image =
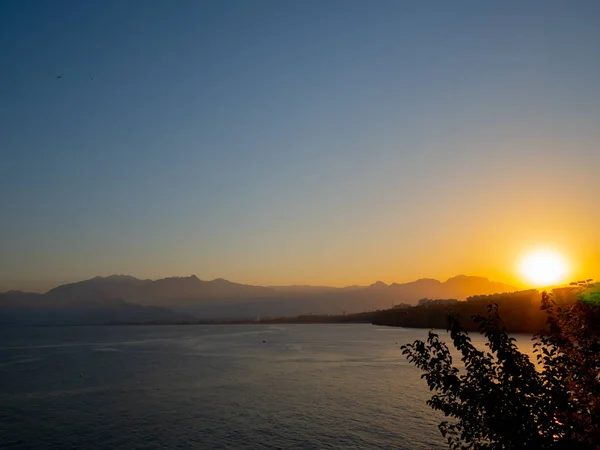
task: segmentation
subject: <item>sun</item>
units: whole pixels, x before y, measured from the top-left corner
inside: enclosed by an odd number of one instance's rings
[[[568,272],[568,264],[565,258],[559,252],[549,249],[538,249],[528,252],[520,261],[519,266],[519,270],[522,276],[529,282],[537,287],[541,287],[564,282],[566,276]]]

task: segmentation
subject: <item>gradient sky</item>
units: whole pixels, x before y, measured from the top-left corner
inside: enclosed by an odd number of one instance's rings
[[[260,1],[1,1],[0,8],[0,287],[37,289],[39,285],[117,273],[153,278],[194,273],[205,280],[220,277],[251,284],[367,284],[379,279],[388,282],[427,277],[444,279],[461,272],[516,283],[515,258],[529,246],[548,245],[561,249],[574,263],[573,276],[600,276],[600,1]]]

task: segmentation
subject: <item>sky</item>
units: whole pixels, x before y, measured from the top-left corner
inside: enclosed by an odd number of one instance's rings
[[[531,247],[554,247],[571,261],[571,277],[600,276],[600,83],[600,2],[592,1],[304,1],[33,1],[5,0],[0,5],[0,287],[36,290],[62,282],[118,273],[145,278],[195,274],[202,279],[222,277],[242,283],[269,285],[290,284],[343,285],[409,281],[424,277],[443,279],[459,274],[479,275],[514,284],[522,283],[514,262]]]

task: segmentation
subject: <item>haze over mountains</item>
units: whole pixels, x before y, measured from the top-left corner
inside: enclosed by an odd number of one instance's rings
[[[221,278],[210,281],[201,280],[194,275],[187,277],[173,277],[156,280],[144,280],[126,275],[111,275],[58,286],[43,294],[10,291],[0,295],[0,325],[137,323],[188,321],[198,319],[235,319],[261,316],[266,317],[290,316],[304,314],[336,314],[360,312],[387,308],[400,303],[416,304],[420,298],[452,298],[461,300],[474,295],[516,291],[515,287],[480,277],[460,275],[443,282],[433,279],[426,278],[407,283],[393,283],[389,285],[379,281],[369,286],[352,286],[341,288],[322,286],[255,286],[236,283]]]

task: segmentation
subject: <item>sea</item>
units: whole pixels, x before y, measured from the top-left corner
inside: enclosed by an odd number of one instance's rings
[[[430,393],[419,371],[407,362],[400,349],[402,344],[426,338],[427,330],[381,327],[366,324],[256,325],[191,325],[0,328],[0,448],[41,450],[58,449],[439,449],[447,447],[437,427],[444,418],[425,405]]]

